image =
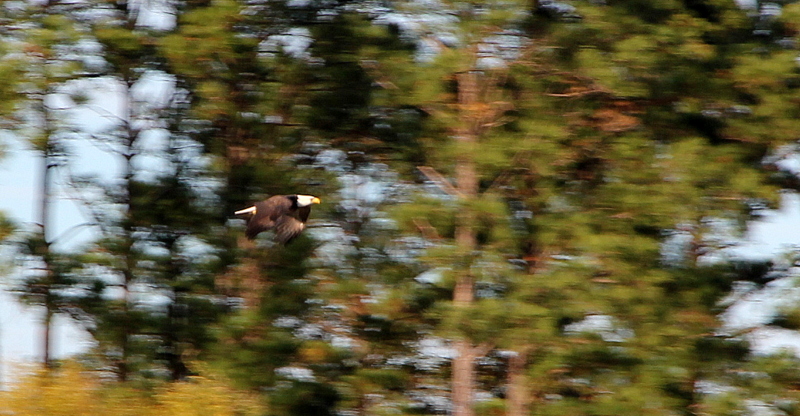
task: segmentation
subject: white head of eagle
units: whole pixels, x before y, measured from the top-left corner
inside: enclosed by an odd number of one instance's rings
[[[275,195],[248,208],[235,212],[235,215],[249,214],[245,234],[250,239],[254,239],[260,232],[274,229],[276,241],[285,244],[299,235],[303,230],[310,213],[311,205],[321,203],[320,198],[310,195]]]
[[[305,207],[309,206],[313,204],[318,204],[321,202],[319,198],[314,196],[308,195],[295,195],[298,208],[299,207]]]

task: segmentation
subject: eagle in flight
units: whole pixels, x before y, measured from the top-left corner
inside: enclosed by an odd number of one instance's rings
[[[253,240],[259,233],[270,230],[274,230],[276,242],[286,244],[295,238],[303,231],[311,209],[311,205],[321,203],[320,198],[309,195],[275,195],[248,208],[236,211],[234,215],[249,215],[245,232],[246,238]]]

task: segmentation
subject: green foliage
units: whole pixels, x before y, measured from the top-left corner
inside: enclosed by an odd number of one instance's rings
[[[23,74],[24,62],[19,55],[15,54],[15,49],[10,42],[0,42],[0,125],[4,128],[8,125],[9,121],[13,114],[18,101],[21,97],[18,93],[18,83]]]
[[[313,27],[312,34],[316,40],[309,52],[315,56],[324,60],[323,68],[315,73],[312,78],[317,90],[308,97],[309,111],[304,122],[327,135],[345,130],[362,128],[368,116],[366,112],[369,105],[371,79],[359,62],[363,43],[363,36],[372,34],[364,27],[369,24],[358,15],[346,13],[337,16],[327,23]]]
[[[492,399],[490,400],[482,401],[475,404],[475,411],[476,415],[481,416],[501,416],[506,414],[506,405],[502,400],[498,399]]]
[[[0,211],[0,242],[2,242],[12,235],[12,234],[16,228],[16,224],[9,218],[4,214]]]
[[[225,321],[220,330],[218,337],[222,342],[215,346],[215,355],[220,358],[218,361],[226,372],[234,380],[248,388],[274,385],[276,378],[275,369],[289,363],[299,349],[301,343],[288,331],[277,328],[270,328],[255,313],[247,313],[240,316],[235,316]],[[254,372],[255,367],[260,370]]]
[[[356,377],[359,377],[370,383],[374,384],[380,388],[390,390],[401,391],[409,386],[410,379],[408,375],[400,371],[393,369],[372,369],[366,368],[358,370],[355,374]]]
[[[400,226],[409,231],[417,230],[415,221],[425,221],[433,227],[440,236],[449,237],[453,235],[454,229],[454,214],[457,207],[452,203],[443,199],[420,196],[415,200],[402,206],[396,207],[393,211],[393,215]]]
[[[293,382],[289,385],[280,389],[274,394],[270,404],[272,411],[279,415],[284,415],[299,416],[303,415],[320,416],[329,416],[334,414],[333,409],[335,405],[340,399],[339,394],[331,386],[324,384],[312,382]]]
[[[490,342],[501,337],[511,326],[509,320],[512,319],[508,312],[514,304],[501,300],[489,298],[481,300],[465,308],[450,307],[442,311],[444,317],[440,326],[443,334],[449,337],[466,338],[476,343]]]

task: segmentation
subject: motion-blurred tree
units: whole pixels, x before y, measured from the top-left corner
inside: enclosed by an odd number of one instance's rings
[[[305,141],[295,114],[295,93],[291,78],[296,66],[302,66],[285,57],[282,50],[266,51],[265,45],[286,28],[285,20],[290,18],[282,13],[278,2],[251,7],[241,2],[221,1],[195,6],[179,18],[177,30],[158,44],[179,84],[191,91],[189,117],[197,121],[197,128],[190,131],[191,137],[204,145],[204,150],[220,183],[215,190],[212,218],[220,224],[232,217],[233,212],[269,195],[298,193],[319,194],[326,203],[326,175],[297,168],[291,155],[301,151]],[[290,365],[303,355],[303,339],[295,335],[295,326],[283,323],[304,320],[313,306],[311,299],[316,280],[309,278],[308,258],[315,247],[308,235],[302,235],[286,247],[277,246],[260,239],[255,242],[246,242],[240,227],[231,227],[216,234],[213,243],[220,258],[214,282],[217,292],[242,300],[242,308],[225,322],[218,332],[219,341],[215,349],[218,362],[238,381],[251,388],[271,388],[271,395],[281,409],[290,413],[299,408],[328,412],[337,395],[329,396],[318,405],[310,402],[332,391],[328,385],[312,383],[274,388],[277,379],[288,380],[276,373],[276,369]],[[315,210],[314,217],[321,217],[321,210]],[[295,397],[290,391],[303,392]]]
[[[21,97],[16,90],[16,82],[21,76],[24,66],[19,56],[15,51],[11,43],[4,39],[0,41],[0,131],[4,131],[15,126],[14,114],[18,101]],[[15,227],[5,213],[0,212],[0,241],[4,240],[11,235]],[[6,154],[7,136],[0,136],[0,163]],[[11,21],[14,15],[6,10],[0,11],[0,19],[7,21]],[[4,38],[9,37],[8,33],[0,32]]]
[[[92,199],[86,201],[87,211],[100,230],[100,237],[84,258],[88,272],[98,283],[97,287],[107,293],[108,301],[99,303],[88,312],[94,316],[95,324],[92,333],[99,342],[98,349],[102,358],[109,361],[120,380],[125,381],[143,367],[147,367],[155,358],[152,353],[156,348],[153,338],[144,335],[153,331],[148,319],[152,311],[143,303],[146,297],[149,277],[142,263],[148,247],[137,232],[137,219],[140,214],[137,203],[139,184],[135,163],[142,152],[145,135],[154,131],[161,120],[158,114],[152,111],[144,97],[135,95],[134,86],[151,67],[149,63],[155,54],[145,30],[136,30],[136,10],[128,9],[126,2],[103,20],[93,22],[93,33],[104,48],[106,82],[121,99],[122,105],[118,114],[106,109],[100,110],[111,122],[106,131],[94,133],[90,139],[106,149],[112,158],[121,161],[121,171],[118,177],[96,179],[75,177],[74,181],[80,193],[92,195]]]
[[[82,62],[76,51],[80,49],[79,43],[87,38],[77,21],[63,5],[48,2],[43,4],[27,4],[20,8],[5,10],[16,23],[18,30],[6,33],[5,46],[16,49],[16,58],[3,63],[16,65],[15,75],[3,82],[14,82],[5,86],[4,93],[18,94],[4,103],[3,126],[8,125],[12,133],[26,140],[28,144],[41,158],[37,230],[27,237],[21,251],[29,256],[26,260],[24,278],[15,289],[25,302],[44,307],[42,360],[46,368],[51,366],[52,320],[56,313],[69,311],[74,305],[76,296],[66,290],[76,282],[69,272],[75,265],[66,254],[55,252],[51,246],[61,237],[54,234],[55,215],[52,210],[57,197],[56,181],[57,170],[65,168],[68,158],[67,141],[74,126],[68,120],[68,108],[60,104],[68,88],[68,82],[78,77],[82,70]]]
[[[772,92],[791,97],[796,93],[784,83],[765,84],[760,98],[740,95],[743,80],[735,76],[743,52],[754,46],[747,35],[753,24],[733,2],[697,5],[661,3],[642,8],[629,2],[602,4],[580,3],[576,6],[537,2],[530,28],[532,44],[526,57],[513,66],[506,85],[513,85],[513,121],[500,120],[498,131],[478,142],[472,170],[458,151],[442,152],[444,145],[426,155],[438,169],[457,178],[457,186],[449,191],[461,198],[460,184],[477,170],[480,190],[497,186],[516,216],[497,210],[500,221],[510,221],[518,233],[520,252],[505,252],[524,261],[534,278],[513,279],[507,308],[514,312],[492,326],[519,325],[497,333],[513,338],[497,342],[517,352],[513,355],[509,407],[513,414],[522,414],[523,397],[567,397],[552,403],[554,413],[581,403],[606,406],[615,413],[636,412],[648,404],[631,398],[646,397],[666,409],[688,411],[698,405],[693,383],[708,376],[717,364],[702,353],[711,349],[730,360],[742,360],[740,341],[709,336],[718,325],[716,304],[739,276],[735,269],[698,263],[699,258],[714,251],[725,220],[742,226],[755,205],[775,203],[778,188],[760,164],[768,152],[796,138],[794,133],[755,136],[758,125],[747,113],[773,100]],[[633,337],[610,341],[592,337],[579,340],[593,346],[581,353],[569,344],[576,339],[565,335],[582,333],[580,322],[593,315],[611,319],[615,330]],[[609,392],[608,396],[596,396],[591,374],[601,368],[616,369],[615,377],[632,372],[645,379],[630,392],[604,384],[596,389]],[[564,381],[531,393],[519,392],[525,383],[519,357],[527,352],[537,359],[535,378],[544,384],[549,377]],[[668,235],[688,237],[679,265],[662,261]],[[488,308],[479,314],[466,314],[470,337],[477,339],[481,322],[492,322],[494,316]],[[453,221],[436,228],[443,236],[453,236],[469,210],[461,206]],[[467,280],[455,273],[454,300],[472,290],[458,290]],[[770,112],[792,125],[790,106]],[[471,398],[456,399],[458,387],[453,383],[456,410]],[[563,351],[565,361],[548,358],[547,352]],[[455,270],[463,263],[438,255]],[[458,76],[439,77],[461,88]],[[448,90],[427,86],[430,97]],[[584,376],[592,388],[573,384]],[[457,123],[441,121],[443,133]],[[777,79],[793,76],[784,66]],[[436,201],[428,210],[438,209],[449,204]],[[447,178],[427,175],[436,182],[447,184]],[[432,124],[445,112],[439,111],[427,122]],[[492,72],[482,68],[474,72],[483,76]],[[658,357],[669,357],[670,369]],[[579,361],[594,353],[595,361]],[[426,71],[436,81],[435,68]],[[674,337],[687,341],[678,347]],[[625,349],[610,348],[618,341]]]
[[[546,153],[533,152],[526,174],[512,178],[513,192],[530,213],[527,257],[534,277],[517,283],[519,331],[506,331],[512,349],[530,352],[532,384],[528,392],[541,415],[596,411],[616,414],[637,413],[646,407],[659,412],[694,412],[703,399],[697,389],[698,382],[724,376],[724,365],[739,365],[747,356],[747,346],[737,337],[714,336],[720,300],[729,292],[733,281],[748,278],[736,265],[726,265],[717,248],[729,230],[740,231],[754,208],[777,201],[776,175],[761,166],[765,155],[796,138],[781,132],[771,135],[753,133],[762,126],[753,117],[778,96],[791,97],[797,92],[776,85],[742,95],[743,79],[737,76],[757,42],[750,34],[754,23],[733,2],[661,3],[616,2],[602,5],[585,2],[574,8],[540,4],[531,26],[534,41],[548,45],[533,49],[531,65],[519,65],[515,79],[524,82],[523,92],[537,94],[538,106],[525,99],[518,108],[521,121],[530,122],[545,110],[562,116],[564,131],[550,143],[535,137],[538,148],[551,147]],[[789,124],[791,109],[769,111]],[[760,65],[772,65],[774,57],[764,54]],[[778,78],[793,77],[785,66]]]
[[[119,108],[106,107],[87,94],[75,94],[76,101],[105,119],[107,128],[89,133],[91,142],[108,153],[109,160],[121,166],[121,171],[108,177],[74,176],[73,181],[89,215],[99,229],[100,238],[82,253],[84,279],[94,282],[96,297],[82,309],[91,322],[89,329],[98,342],[97,350],[102,362],[110,363],[120,380],[165,373],[168,378],[178,380],[192,373],[185,363],[186,356],[202,351],[211,339],[209,327],[228,307],[225,296],[216,296],[211,270],[218,261],[214,248],[207,243],[213,234],[213,179],[208,173],[200,145],[186,132],[193,127],[189,115],[189,93],[164,72],[155,40],[165,34],[161,28],[146,26],[138,21],[145,6],[118,2],[112,11],[101,4],[93,4],[100,17],[92,21],[92,34],[102,46],[104,62],[95,77],[106,92],[121,103]]]
[[[476,284],[505,286],[512,271],[503,258],[515,257],[513,235],[507,209],[498,186],[501,173],[508,174],[515,158],[520,158],[520,145],[507,146],[502,132],[515,108],[515,85],[508,72],[509,65],[500,49],[508,46],[514,59],[522,52],[518,44],[521,40],[513,30],[520,22],[523,4],[466,4],[458,15],[456,47],[442,49],[431,65],[425,65],[410,95],[412,104],[427,115],[426,161],[434,167],[420,166],[419,171],[441,188],[444,198],[420,200],[422,204],[400,209],[400,214],[408,225],[438,240],[425,259],[433,267],[445,270],[452,293],[452,302],[438,308],[442,332],[453,340],[454,356],[451,367],[451,403],[454,416],[473,415],[476,390],[476,360],[494,348],[501,325],[492,318],[503,318],[491,312],[500,308],[497,292],[476,295]],[[443,222],[434,218],[442,209],[448,217]],[[455,185],[450,183],[447,176],[455,178]]]

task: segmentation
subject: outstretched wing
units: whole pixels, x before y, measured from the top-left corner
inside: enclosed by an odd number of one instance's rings
[[[272,229],[276,224],[283,213],[291,209],[291,201],[283,196],[273,196],[266,200],[255,204],[256,211],[248,220],[245,232],[247,238],[254,239],[260,233]]]
[[[255,238],[258,234],[264,231],[268,230],[273,227],[268,220],[268,218],[257,218],[257,214],[254,215],[248,220],[247,225],[245,232],[246,237],[251,240]]]
[[[274,228],[275,236],[275,240],[282,244],[286,244],[298,236],[305,228],[305,224],[296,217],[289,215],[282,215],[276,220]]]

